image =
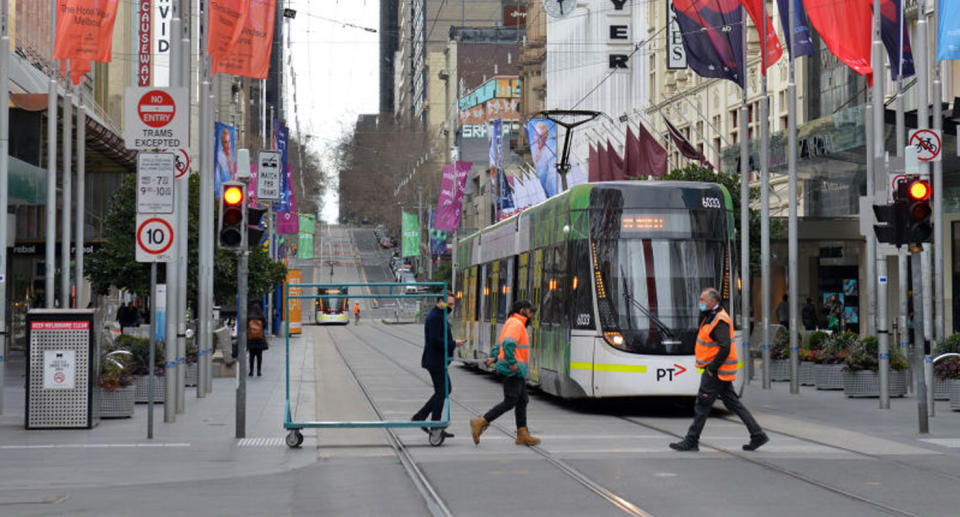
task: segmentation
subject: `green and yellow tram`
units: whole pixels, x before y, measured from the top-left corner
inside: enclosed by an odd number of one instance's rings
[[[654,181],[628,181],[576,185],[567,191],[459,241],[455,260],[456,330],[467,343],[456,351],[456,359],[481,368],[514,300],[529,299],[538,310],[531,324],[530,382],[548,393],[566,398],[673,395],[694,396],[700,383],[693,354],[699,321],[698,298],[704,287],[717,287],[732,318],[740,296],[736,289],[733,206],[729,193],[720,185],[709,183]],[[745,357],[738,323],[737,341],[741,358]],[[743,376],[739,374],[736,388],[740,390]]]
[[[330,295],[329,298],[318,297],[315,302],[315,322],[319,325],[335,324],[346,325],[349,323],[350,319],[348,292],[348,287],[344,286],[338,287],[328,287],[318,288],[318,294],[323,295]]]

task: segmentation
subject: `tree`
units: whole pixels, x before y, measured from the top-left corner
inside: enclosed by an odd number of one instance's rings
[[[104,245],[90,255],[85,271],[93,286],[93,293],[106,294],[111,287],[126,289],[144,295],[149,293],[150,264],[136,262],[134,237],[136,216],[136,176],[132,174],[124,177],[120,187],[111,197],[104,223]],[[193,173],[190,177],[190,194],[188,216],[188,253],[187,304],[193,304],[197,300],[199,260],[198,255],[199,229],[199,176]],[[283,282],[287,269],[282,263],[271,260],[264,250],[258,247],[250,252],[248,286],[250,299],[262,296],[274,285]],[[214,296],[217,303],[225,305],[235,300],[237,286],[236,279],[237,260],[234,253],[216,248],[214,260]],[[165,268],[158,268],[158,282],[166,282]]]
[[[662,177],[662,180],[708,182],[716,183],[725,187],[731,195],[733,206],[733,213],[737,230],[735,236],[736,249],[740,250],[741,235],[739,219],[741,207],[741,180],[739,176],[714,171],[696,164],[691,164],[683,168],[675,169],[668,174]],[[755,275],[760,273],[760,236],[761,215],[758,210],[749,209],[750,223],[750,258],[751,270]],[[771,220],[771,237],[780,233],[782,229],[782,222],[778,220]],[[759,187],[750,187],[749,200],[759,199],[761,193]]]

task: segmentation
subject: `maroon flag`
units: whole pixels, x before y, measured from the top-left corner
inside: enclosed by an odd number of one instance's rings
[[[678,150],[683,156],[689,159],[698,161],[702,163],[706,163],[706,160],[703,154],[696,149],[664,116],[664,121],[670,136]]]
[[[601,172],[600,157],[596,147],[592,144],[589,145],[588,172],[588,180],[590,183],[601,181]]]
[[[661,177],[667,173],[667,152],[642,124],[638,124],[638,136],[635,135],[628,124],[627,133],[626,160],[628,168],[627,175],[633,177],[646,176]]]
[[[612,145],[608,138],[606,154],[608,160],[607,181],[617,181],[626,179],[625,170],[625,164],[623,160]]]

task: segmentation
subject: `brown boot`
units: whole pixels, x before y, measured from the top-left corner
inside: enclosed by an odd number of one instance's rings
[[[478,445],[479,443],[480,436],[484,430],[488,427],[489,423],[482,417],[477,418],[470,419],[470,425],[472,433],[473,442]]]
[[[535,446],[541,444],[541,439],[531,436],[527,428],[523,427],[517,430],[517,437],[515,443],[518,445]]]

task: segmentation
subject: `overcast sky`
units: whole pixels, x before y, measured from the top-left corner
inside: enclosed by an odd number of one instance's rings
[[[290,21],[290,52],[292,56],[292,70],[296,75],[296,112],[303,134],[312,136],[310,147],[317,151],[324,151],[344,132],[352,128],[359,114],[377,112],[379,108],[379,34],[341,24],[346,23],[375,29],[379,28],[379,0],[287,0],[287,7],[298,10],[296,19]],[[330,182],[327,195],[322,204],[324,220],[330,222],[336,218],[338,207],[336,184]],[[287,115],[292,135],[296,130],[294,112],[292,108]],[[288,106],[292,106],[292,88],[288,88]],[[327,168],[327,172],[336,176],[337,171]]]

